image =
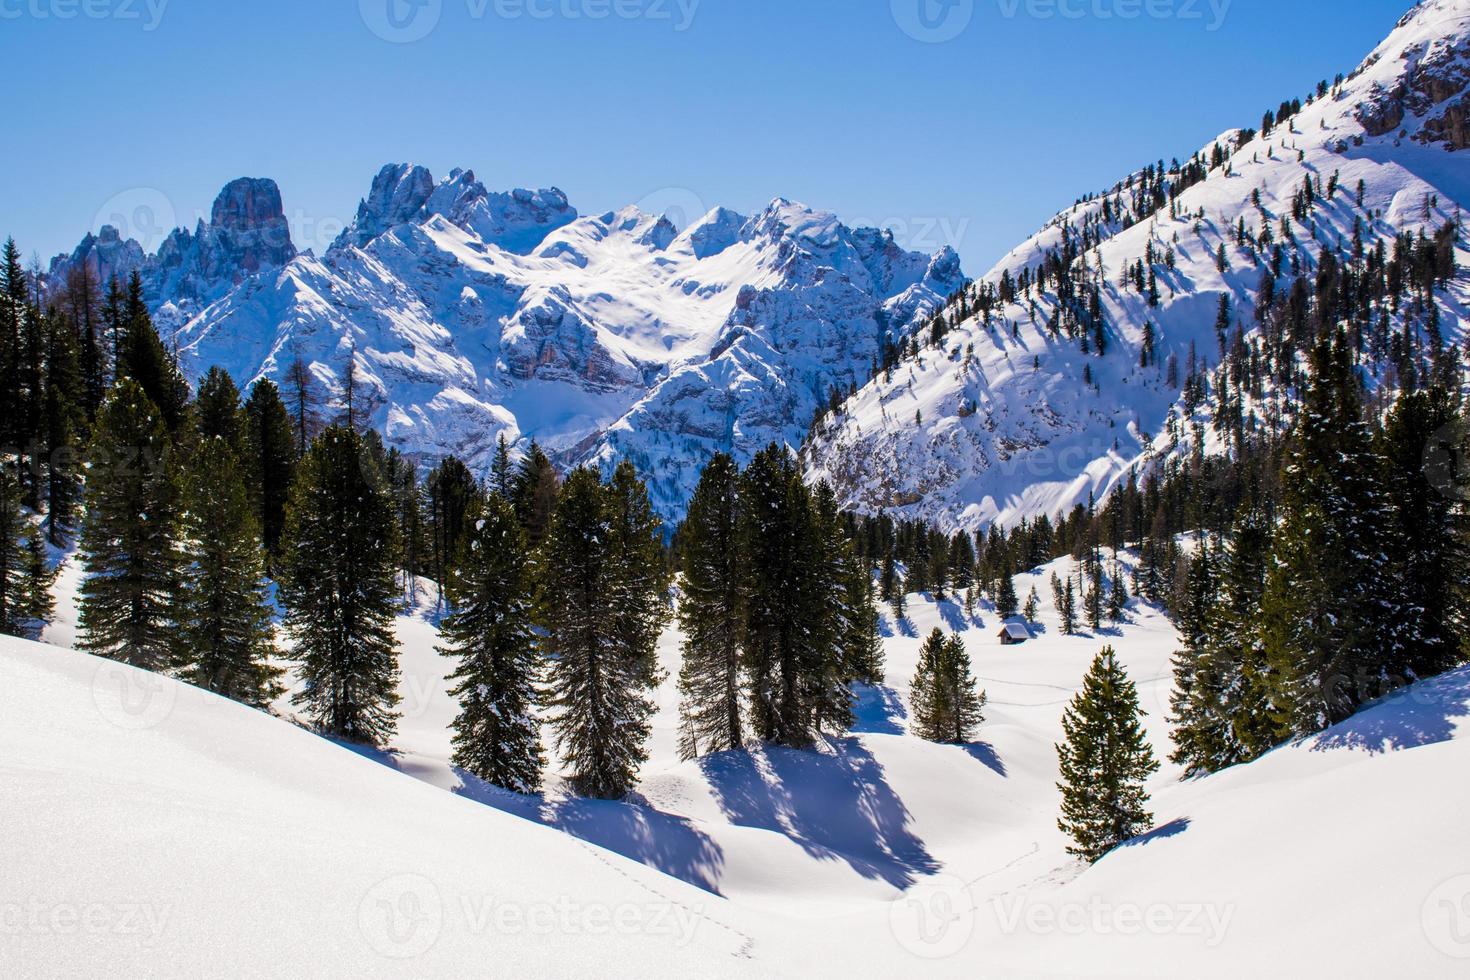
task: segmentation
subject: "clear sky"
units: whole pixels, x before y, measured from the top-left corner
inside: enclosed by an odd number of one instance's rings
[[[264,175],[279,181],[299,247],[324,246],[349,219],[382,163],[421,162],[439,177],[455,166],[471,168],[490,189],[558,185],[583,214],[639,203],[679,215],[720,204],[748,212],[780,195],[837,212],[845,221],[887,225],[913,248],[955,243],[975,276],[1079,194],[1101,188],[1149,159],[1184,156],[1232,125],[1257,125],[1263,111],[1358,63],[1409,7],[1406,0],[248,0],[0,0],[0,66],[9,84],[0,167],[0,230],[43,258],[72,247],[85,231],[121,214],[152,247],[163,224],[193,224],[227,180]]]

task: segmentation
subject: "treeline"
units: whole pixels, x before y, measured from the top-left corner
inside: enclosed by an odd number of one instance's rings
[[[637,472],[625,462],[607,478],[582,468],[562,479],[535,442],[518,459],[502,437],[485,480],[451,456],[424,474],[365,425],[373,405],[352,352],[331,405],[311,370],[298,360],[285,373],[286,390],[263,378],[244,397],[224,369],[210,368],[193,393],[152,323],[138,278],[100,292],[85,269],[45,295],[38,275],[22,269],[13,241],[4,251],[0,329],[7,447],[0,473],[0,627],[33,638],[51,614],[49,550],[79,539],[80,648],[265,709],[283,696],[284,661],[295,664],[292,705],[323,734],[381,747],[396,732],[399,667],[393,620],[422,578],[433,582],[443,611],[442,652],[454,660],[454,764],[491,783],[524,793],[538,790],[545,765],[543,740],[555,746],[577,792],[611,799],[629,792],[644,759],[660,670],[655,646],[673,612],[673,578],[680,572],[686,633],[681,674],[683,751],[690,757],[742,746],[748,737],[798,748],[853,724],[852,684],[881,681],[882,656],[872,574],[829,487],[807,488],[791,453],[773,445],[741,473],[727,456],[712,461],[672,551]],[[277,647],[277,618],[290,644]]]

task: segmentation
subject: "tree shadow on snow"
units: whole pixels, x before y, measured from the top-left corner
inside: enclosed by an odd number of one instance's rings
[[[516,794],[484,782],[470,774],[456,769],[462,783],[454,793],[501,811],[562,832],[596,846],[614,852],[717,895],[724,862],[723,850],[690,820],[663,812],[636,798],[619,801],[608,801],[571,797],[554,799]]]
[[[1138,837],[1120,844],[1119,849],[1146,846],[1157,841],[1178,836],[1186,832],[1190,827],[1192,823],[1191,819],[1186,817],[1177,819],[1154,829]]]
[[[906,730],[900,722],[907,719],[907,712],[896,691],[886,686],[873,687],[856,684],[853,689],[856,698],[853,706],[855,719],[852,731],[858,733],[901,735]]]
[[[959,747],[969,755],[1003,778],[1007,777],[1008,773],[1003,761],[993,747],[987,743],[971,743]]]
[[[910,828],[910,812],[886,781],[883,767],[857,738],[828,738],[826,752],[808,752],[770,747],[722,754],[702,759],[701,766],[719,806],[732,824],[783,834],[815,858],[844,862],[865,878],[882,880],[896,888],[910,888],[920,877],[938,872],[940,865]]]
[[[1462,669],[1405,688],[1365,707],[1355,716],[1305,741],[1312,751],[1326,751],[1345,748],[1365,751],[1377,754],[1414,748],[1447,741],[1455,736],[1457,720],[1470,717],[1470,669]]]
[[[961,605],[951,600],[945,600],[937,604],[940,615],[951,632],[958,633],[966,632],[973,624]]]

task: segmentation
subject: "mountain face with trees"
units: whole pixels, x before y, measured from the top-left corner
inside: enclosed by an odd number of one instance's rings
[[[1415,162],[1432,146],[1436,161],[1458,159],[1441,119],[1467,97],[1464,13],[1452,4],[1420,3],[1357,70],[1312,87],[1179,159],[1150,161],[1106,190],[1078,198],[882,360],[873,379],[817,420],[804,456],[811,478],[831,481],[844,508],[936,523],[949,532],[1051,518],[1194,458],[1240,455],[1246,442],[1284,441],[1300,412],[1308,363],[1322,323],[1344,327],[1367,409],[1380,417],[1402,391],[1438,386],[1461,369],[1470,285],[1457,271],[1466,262],[1460,187]],[[1397,106],[1388,132],[1364,123],[1386,102]]]

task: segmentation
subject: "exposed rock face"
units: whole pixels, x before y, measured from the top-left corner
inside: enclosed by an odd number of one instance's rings
[[[134,271],[142,271],[147,263],[147,257],[139,243],[131,239],[123,240],[115,226],[105,224],[95,236],[89,232],[71,254],[52,258],[47,279],[59,287],[64,286],[67,275],[71,270],[85,268],[99,285],[104,287],[114,277],[124,284]]]
[[[279,189],[273,180],[243,177],[228,184],[214,201],[209,222],[200,221],[193,232],[175,228],[162,242],[156,255],[145,255],[137,241],[120,241],[116,230],[107,225],[96,237],[88,235],[71,255],[52,259],[48,280],[58,288],[74,266],[85,265],[103,286],[114,273],[121,281],[137,270],[143,279],[144,294],[164,327],[176,328],[213,301],[255,275],[284,266],[296,256]]]

